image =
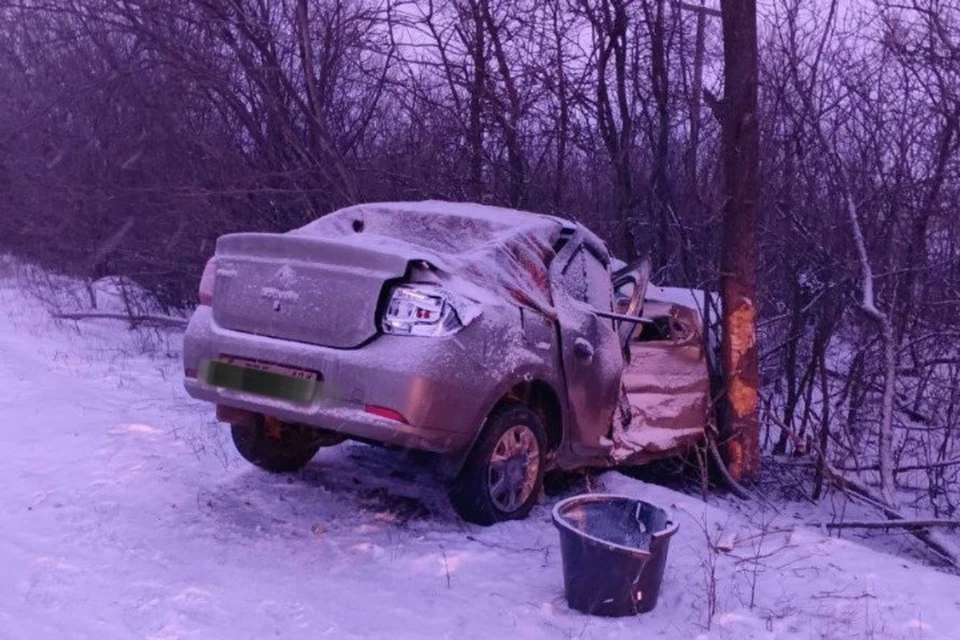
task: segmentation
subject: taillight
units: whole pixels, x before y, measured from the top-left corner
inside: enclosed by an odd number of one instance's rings
[[[215,258],[210,258],[206,264],[199,285],[199,301],[200,305],[211,306],[213,301],[213,294],[215,278],[216,264]]]
[[[365,405],[365,412],[387,419],[403,423],[408,423],[405,417],[400,413],[392,409],[374,405]]]
[[[423,284],[397,286],[392,291],[381,324],[383,331],[390,334],[435,337],[452,335],[460,330],[463,326],[447,295],[438,286]]]

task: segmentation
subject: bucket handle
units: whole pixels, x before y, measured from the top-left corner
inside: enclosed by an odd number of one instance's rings
[[[669,517],[665,520],[664,525],[661,529],[653,532],[647,531],[646,523],[643,521],[641,513],[644,506],[642,502],[638,502],[635,509],[634,516],[635,520],[644,532],[650,535],[652,539],[657,539],[674,534],[678,526]]]

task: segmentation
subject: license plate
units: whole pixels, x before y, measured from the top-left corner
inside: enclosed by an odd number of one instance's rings
[[[225,356],[213,360],[205,360],[200,368],[199,377],[209,385],[299,403],[308,403],[314,398],[319,382],[317,373],[268,363]]]

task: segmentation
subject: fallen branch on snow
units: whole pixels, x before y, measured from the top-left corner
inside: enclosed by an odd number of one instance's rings
[[[956,458],[949,460],[941,461],[924,464],[908,465],[897,467],[893,470],[895,474],[899,474],[914,471],[924,471],[955,466],[960,466],[960,458]],[[866,471],[875,471],[879,470],[879,465],[874,464],[856,467],[854,466],[839,466],[833,468],[840,472],[860,473]],[[815,467],[817,463],[815,460],[778,460],[779,464],[787,466],[808,467]]]
[[[851,528],[874,529],[905,528],[909,529],[933,527],[937,526],[950,527],[960,527],[960,520],[940,519],[925,519],[905,520],[869,521],[846,521],[815,523],[808,523],[808,526],[823,527],[830,529],[842,529]]]
[[[86,312],[84,313],[56,313],[52,314],[54,318],[65,320],[82,320],[105,319],[119,320],[128,322],[134,327],[145,325],[184,328],[187,326],[187,320],[171,316],[153,315],[141,315],[131,316],[123,314],[119,314],[95,312]]]
[[[896,526],[896,522],[910,522],[888,504],[869,487],[863,483],[844,475],[830,464],[824,462],[824,469],[831,481],[844,491],[863,498],[881,510],[885,516],[892,522],[891,526]],[[948,540],[942,538],[937,532],[918,527],[912,528],[908,527],[907,530],[913,535],[954,567],[960,568],[960,551]]]
[[[894,528],[899,523],[918,522],[905,518],[876,492],[864,483],[849,477],[827,461],[824,452],[814,445],[813,450],[822,464],[824,472],[831,483],[842,491],[867,503],[881,511],[890,520],[880,523]],[[955,568],[960,568],[960,550],[951,541],[940,536],[939,532],[929,530],[929,527],[907,526],[902,527]],[[795,432],[781,421],[774,419],[779,427],[793,434]],[[843,526],[833,526],[838,530]],[[836,525],[841,523],[831,523]]]

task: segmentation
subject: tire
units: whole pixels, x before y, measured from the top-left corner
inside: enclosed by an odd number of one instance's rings
[[[485,526],[509,520],[525,518],[539,499],[542,489],[547,447],[546,433],[540,417],[526,406],[509,406],[492,413],[450,492],[450,501],[456,512],[466,521]]]
[[[268,419],[259,416],[255,421],[231,424],[231,433],[234,444],[241,456],[249,462],[261,468],[274,473],[288,473],[298,471],[308,463],[322,446],[331,446],[341,441],[335,434],[330,434],[334,438],[328,438],[326,433],[310,427]]]

